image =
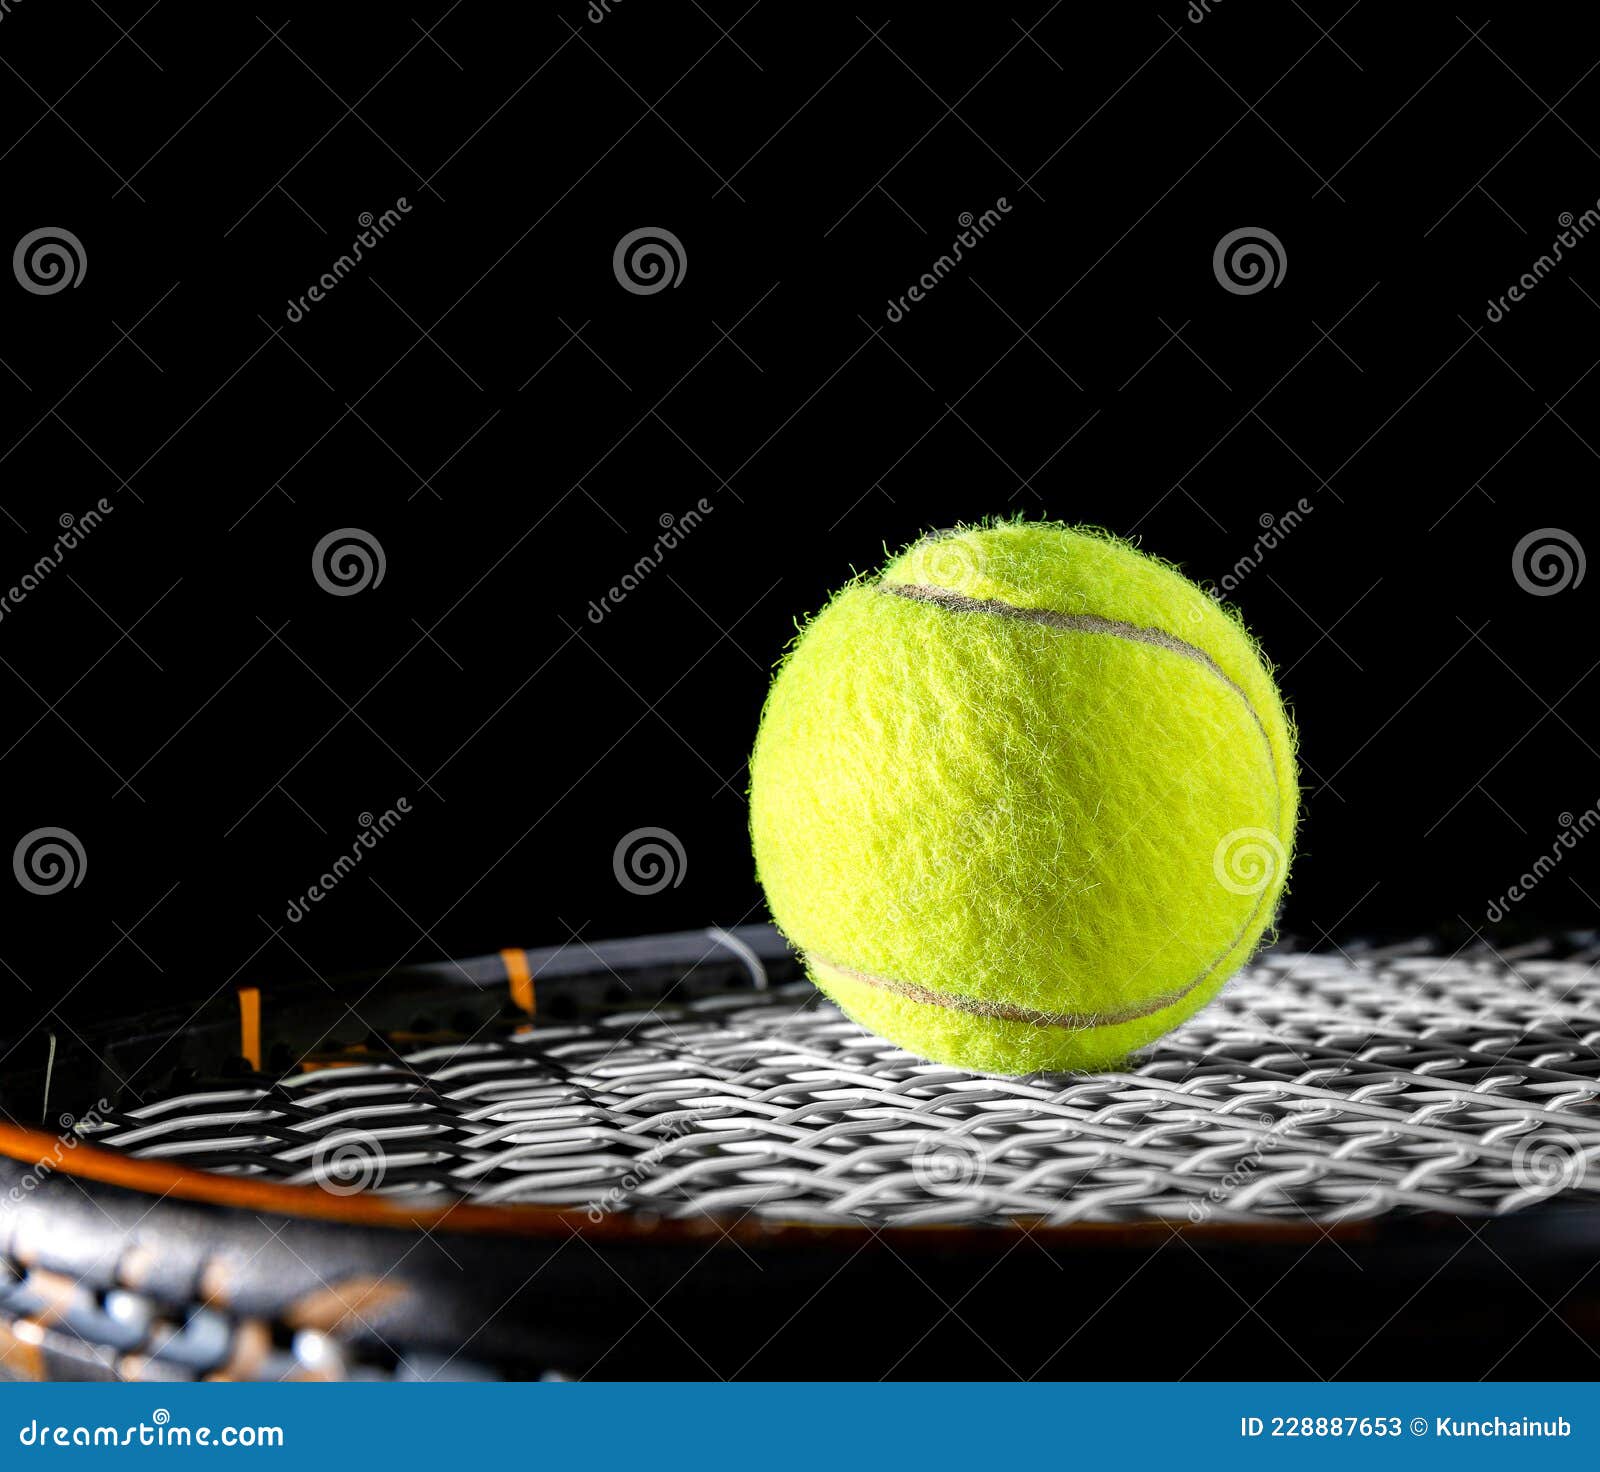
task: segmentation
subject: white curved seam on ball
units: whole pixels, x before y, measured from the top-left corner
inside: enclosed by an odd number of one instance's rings
[[[1165,631],[1092,614],[1071,614],[1051,609],[1028,608],[996,599],[977,599],[945,589],[922,584],[879,584],[878,591],[962,613],[985,613],[1067,631],[1106,635],[1162,648],[1200,664],[1239,696],[1267,744],[1277,780],[1277,758],[1265,725],[1246,691],[1205,651]]]
[[[864,972],[836,963],[811,951],[806,953],[808,960],[848,978],[907,998],[984,1018],[1080,1032],[1140,1020],[1174,1006],[1210,979],[1253,929],[1261,911],[1260,896],[1249,918],[1224,952],[1194,980],[1179,989],[1117,1012],[1083,1013],[1051,1013],[1012,1004],[939,991],[917,984]]]
[[[1276,837],[1283,818],[1283,779],[1276,748],[1261,716],[1247,692],[1203,650],[1159,628],[1137,625],[1092,614],[1070,614],[1051,609],[1031,609],[996,599],[979,599],[926,584],[894,584],[879,582],[876,590],[959,613],[985,613],[1072,632],[1102,634],[1165,649],[1200,664],[1239,696],[1263,740],[1273,775],[1275,817],[1273,830]]]
[[[1163,630],[1089,614],[1070,614],[1051,609],[1031,609],[998,600],[979,599],[930,585],[878,583],[878,591],[960,613],[985,613],[1067,631],[1107,635],[1164,649],[1200,664],[1238,695],[1262,737],[1273,774],[1275,831],[1281,826],[1283,809],[1281,776],[1275,745],[1247,692],[1203,650]],[[862,972],[814,956],[815,961],[860,982],[918,1000],[977,1015],[1041,1026],[1084,1030],[1138,1020],[1171,1007],[1208,981],[1257,925],[1266,898],[1268,885],[1259,892],[1248,919],[1221,956],[1186,986],[1135,1009],[1113,1014],[1055,1014],[947,993]]]

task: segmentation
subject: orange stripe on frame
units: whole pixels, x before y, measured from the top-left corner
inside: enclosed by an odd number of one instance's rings
[[[237,990],[240,1012],[240,1053],[250,1064],[253,1069],[259,1072],[263,1068],[261,1041],[261,1001],[259,988],[250,987]]]
[[[952,1244],[981,1242],[985,1236],[1015,1236],[1016,1227],[973,1227],[964,1223],[924,1224],[877,1230],[816,1222],[788,1223],[762,1218],[667,1218],[624,1212],[607,1213],[596,1223],[580,1207],[481,1205],[453,1200],[441,1205],[366,1192],[337,1197],[318,1185],[295,1185],[253,1177],[228,1176],[154,1159],[142,1159],[84,1142],[62,1157],[58,1136],[0,1122],[0,1158],[34,1167],[41,1158],[58,1162],[40,1190],[70,1189],[53,1181],[56,1175],[137,1192],[156,1199],[139,1208],[148,1217],[167,1197],[278,1215],[375,1226],[505,1234],[569,1243],[573,1236],[631,1242],[692,1241],[697,1253],[729,1241],[816,1245],[842,1241],[852,1253],[879,1242],[900,1247],[923,1241],[946,1253]],[[1342,1242],[1376,1243],[1380,1231],[1371,1219],[1350,1219],[1336,1223],[1191,1223],[1186,1219],[1052,1224],[1023,1217],[1032,1240],[1106,1248],[1121,1254],[1143,1237],[1162,1244],[1177,1234],[1200,1241],[1277,1242],[1296,1240],[1311,1245],[1328,1235]],[[5,1325],[0,1324],[0,1359],[9,1352]],[[158,1218],[145,1229],[157,1236],[163,1228]]]
[[[511,999],[518,1008],[531,1016],[536,1013],[536,1003],[532,973],[526,952],[520,949],[505,949],[500,954],[505,966]]]

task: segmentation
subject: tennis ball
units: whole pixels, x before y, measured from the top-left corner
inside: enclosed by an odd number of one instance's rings
[[[874,578],[852,582],[804,629],[780,666],[767,700],[751,763],[751,827],[757,865],[774,917],[820,987],[860,1024],[930,1060],[1003,1074],[1113,1066],[1212,999],[1271,927],[1286,878],[1298,804],[1293,732],[1266,664],[1240,622],[1172,568],[1105,534],[1048,523],[1014,522],[961,529],[915,544]]]

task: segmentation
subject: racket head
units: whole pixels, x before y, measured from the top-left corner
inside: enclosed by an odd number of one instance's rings
[[[1590,1118],[1597,1027],[1586,1011],[1587,960],[1283,953],[1264,956],[1216,1006],[1119,1074],[1000,1080],[927,1065],[859,1031],[801,985],[417,1046],[90,1113],[69,1134],[0,1130],[0,1258],[10,1270],[0,1368],[27,1375],[797,1377],[1408,1377],[1419,1367],[1441,1376],[1583,1377],[1600,1330]]]

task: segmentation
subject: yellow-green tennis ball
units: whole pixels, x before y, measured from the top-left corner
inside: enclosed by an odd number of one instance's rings
[[[1171,568],[1106,535],[1038,522],[961,529],[917,544],[872,579],[850,584],[805,629],[782,664],[767,701],[751,764],[751,825],[758,870],[778,925],[802,954],[816,983],[859,1023],[925,1058],[1000,1073],[1111,1067],[1210,1001],[1271,928],[1286,878],[1298,804],[1293,734],[1275,685],[1250,635],[1226,610]]]

